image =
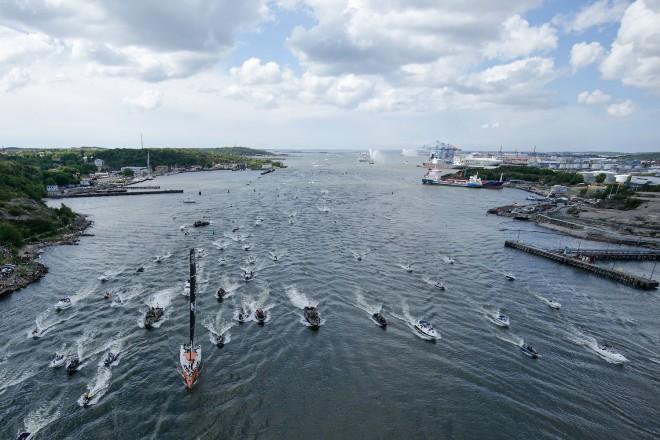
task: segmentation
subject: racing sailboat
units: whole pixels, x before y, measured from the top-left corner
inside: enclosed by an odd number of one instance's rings
[[[185,384],[188,389],[192,388],[199,378],[201,371],[201,345],[194,345],[195,316],[195,304],[196,282],[196,263],[195,250],[190,248],[190,293],[189,297],[190,305],[190,342],[180,345],[180,358],[181,374]]]

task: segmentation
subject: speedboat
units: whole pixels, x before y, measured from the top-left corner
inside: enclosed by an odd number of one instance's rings
[[[63,366],[65,362],[65,358],[64,354],[60,353],[55,353],[55,357],[53,359],[50,363],[50,367],[55,368]]]
[[[273,254],[271,257],[272,260],[276,262],[280,259],[279,258],[276,254]]]
[[[387,325],[387,321],[384,316],[383,317],[382,311],[375,312],[377,313],[372,314],[372,318],[376,323],[378,325],[381,327],[386,327]]]
[[[547,303],[550,308],[558,310],[561,309],[561,304],[558,302],[552,299],[551,299],[547,301]]]
[[[111,299],[111,293],[109,291],[105,291],[107,292],[104,292],[103,298],[107,300],[107,299]]]
[[[254,273],[253,271],[249,271],[251,272],[244,271],[244,281],[247,282],[251,281],[254,277]]]
[[[225,338],[224,335],[220,334],[214,336],[214,341],[217,347],[221,347],[223,346],[225,342]]]
[[[163,316],[164,312],[163,308],[158,306],[150,307],[147,311],[145,315],[144,322],[144,327],[148,329],[152,328],[153,324],[159,321],[162,316]]]
[[[311,327],[315,328],[319,327],[321,323],[321,319],[318,311],[316,307],[312,306],[306,306],[303,310],[305,319],[307,320]]]
[[[262,224],[262,220],[261,219],[257,219],[255,222],[255,226],[258,226]]]
[[[447,257],[447,259],[446,260],[448,264],[454,264],[455,260],[451,257]]]
[[[414,325],[415,330],[416,330],[423,335],[432,338],[436,338],[437,334],[435,330],[429,322],[425,320],[418,320]]]
[[[139,266],[136,270],[137,273],[140,273],[144,272],[144,266],[140,265],[142,266]]]
[[[247,244],[245,244],[244,246],[243,244],[243,248],[245,251],[249,251],[251,249],[251,245]]]
[[[531,345],[527,344],[521,344],[520,347],[521,351],[526,355],[536,360],[539,356],[538,352]]]
[[[222,266],[224,266],[226,263],[226,259],[223,257],[222,257],[218,259],[219,264]]]
[[[77,356],[72,356],[74,357],[70,358],[66,366],[66,371],[68,375],[72,375],[77,371],[79,366],[80,366],[80,362]]]
[[[70,298],[66,297],[61,299],[56,303],[55,307],[56,311],[59,311],[70,308],[72,305]]]
[[[261,308],[257,308],[255,312],[255,317],[259,323],[264,323],[266,319],[266,312]]]
[[[217,300],[222,301],[224,298],[226,294],[226,292],[224,288],[220,287],[221,288],[218,288],[215,294],[215,296]]]
[[[505,276],[509,281],[515,281],[516,278],[515,277],[512,273],[506,273]]]
[[[493,322],[497,325],[501,327],[508,328],[510,324],[510,322],[509,317],[503,314],[498,314],[495,318],[494,316]]]
[[[109,279],[110,278],[106,275],[102,275],[98,277],[98,280],[102,282],[102,283],[108,281]]]
[[[443,282],[442,281],[438,281],[434,284],[434,288],[435,287],[443,291],[445,290],[445,286]]]
[[[123,304],[123,300],[122,300],[121,296],[118,295],[113,299],[112,304],[118,306]]]
[[[188,281],[186,281],[184,285],[183,293],[185,297],[190,295],[190,282]]]
[[[82,405],[85,407],[89,405],[94,396],[92,392],[91,391],[87,391],[83,394],[82,399]]]
[[[112,363],[113,363],[118,360],[119,354],[116,354],[111,351],[109,351],[106,355],[105,359],[104,360],[104,364],[106,367],[110,367]]]
[[[160,263],[162,262],[164,258],[161,256],[156,256],[154,260],[156,263]]]
[[[242,309],[239,311],[237,319],[238,319],[239,323],[243,323],[247,319],[248,315],[249,314]]]
[[[405,266],[404,265],[404,269],[409,273],[413,272],[413,269],[411,265],[409,264]]]
[[[614,350],[612,346],[606,343],[601,344],[597,344],[596,348],[594,349],[598,355],[613,363],[622,364],[628,361],[626,357],[619,353]]]
[[[248,257],[246,261],[249,264],[256,264],[256,257],[255,257],[251,255],[251,256]]]
[[[193,227],[199,227],[206,226],[210,225],[210,222],[205,220],[198,220],[193,223]]]
[[[232,230],[233,233],[234,231],[234,233],[238,231],[239,231],[239,226],[235,226]]]
[[[31,332],[31,336],[34,338],[35,338],[39,337],[40,333],[40,330],[37,328],[36,328]]]

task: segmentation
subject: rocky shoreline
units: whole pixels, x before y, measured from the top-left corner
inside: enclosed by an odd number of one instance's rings
[[[46,246],[63,245],[78,245],[79,237],[92,235],[84,232],[92,225],[92,221],[83,215],[77,214],[75,220],[55,237],[24,246],[12,260],[16,267],[11,275],[0,280],[0,297],[24,288],[40,279],[48,273],[48,267],[37,261]],[[7,257],[9,254],[8,250],[0,249]]]

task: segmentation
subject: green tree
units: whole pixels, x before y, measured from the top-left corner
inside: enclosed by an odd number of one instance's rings
[[[126,168],[122,171],[122,175],[126,177],[132,177],[134,176],[134,172],[132,169]]]
[[[605,180],[607,176],[603,173],[599,173],[595,178],[596,183],[602,184]]]
[[[4,222],[0,222],[0,243],[12,245],[16,247],[20,247],[23,242],[23,237],[21,233],[18,228],[13,225],[9,223]]]

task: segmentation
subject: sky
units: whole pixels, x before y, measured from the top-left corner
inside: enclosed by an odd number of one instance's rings
[[[557,150],[660,151],[660,0],[211,0],[0,0],[0,144],[6,147],[64,147],[71,146],[138,147],[143,132],[145,146],[208,147],[238,145],[269,149],[411,149],[440,140],[468,149]]]

